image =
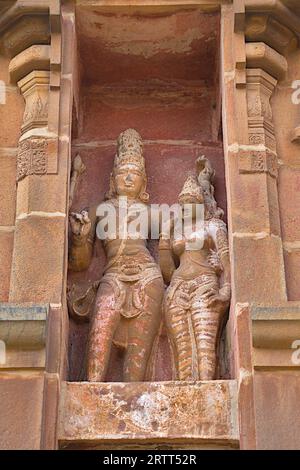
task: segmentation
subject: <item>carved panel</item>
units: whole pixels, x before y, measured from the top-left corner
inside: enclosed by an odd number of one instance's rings
[[[247,98],[248,116],[249,138],[249,144],[254,145],[263,145],[274,152],[276,152],[276,144],[272,111],[270,101],[271,97],[276,85],[277,81],[267,73],[260,69],[247,69]]]
[[[239,173],[267,173],[274,177],[278,177],[278,170],[277,155],[267,149],[263,151],[254,151],[256,150],[240,152],[239,155]]]
[[[47,139],[41,138],[32,138],[21,141],[20,140],[17,158],[17,181],[19,181],[28,175],[34,174],[38,175],[47,174],[47,149],[48,143]]]
[[[23,119],[24,122],[23,127],[27,127],[31,122],[38,122],[43,121],[43,123],[47,124],[48,110],[48,103],[47,96],[44,100],[38,93],[26,107]]]
[[[47,126],[48,120],[48,108],[49,86],[49,72],[45,71],[34,71],[18,82],[18,84],[26,102],[22,128],[23,133],[31,129]]]

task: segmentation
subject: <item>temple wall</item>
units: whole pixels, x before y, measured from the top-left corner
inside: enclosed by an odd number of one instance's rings
[[[5,103],[0,95],[0,288],[0,340],[5,343],[5,355],[0,347],[0,449],[112,448],[181,448],[300,449],[299,388],[300,295],[299,284],[300,223],[299,178],[300,107],[292,101],[294,81],[300,80],[300,8],[294,0],[219,0],[136,2],[129,16],[127,1],[112,2],[17,0],[0,5],[0,86],[5,85]],[[171,381],[170,353],[164,328],[157,349],[156,372],[151,383],[118,384],[120,373],[116,352],[112,360],[106,383],[85,383],[84,358],[89,323],[77,323],[68,315],[67,289],[73,282],[84,286],[99,278],[104,265],[104,253],[98,242],[90,269],[81,274],[67,273],[68,225],[71,162],[78,152],[87,169],[78,182],[72,210],[98,205],[107,190],[118,134],[129,126],[138,129],[144,140],[150,202],[174,202],[197,155],[204,153],[216,167],[216,199],[225,212],[229,236],[232,294],[229,317],[223,337],[221,364],[217,381],[187,383]],[[140,413],[144,398],[156,419],[150,422]],[[94,413],[106,394],[109,398],[101,414]],[[177,422],[188,424],[181,434],[176,427]],[[86,434],[83,418],[89,420],[91,432]],[[108,422],[108,417],[119,412],[122,418]],[[180,399],[181,392],[186,397],[185,404]],[[154,242],[150,249],[157,256]]]

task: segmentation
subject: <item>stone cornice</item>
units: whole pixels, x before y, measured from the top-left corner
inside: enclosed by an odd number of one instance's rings
[[[300,38],[300,25],[299,16],[292,11],[287,7],[279,0],[245,0],[245,7],[246,13],[260,13],[270,15],[277,19],[279,23],[281,23],[287,27],[292,31]]]
[[[281,54],[285,55],[289,51],[294,50],[298,44],[298,39],[294,32],[278,21],[270,15],[256,13],[250,14],[248,12],[245,25],[245,33],[246,41],[253,42],[264,42]]]
[[[300,302],[287,302],[286,304],[271,306],[253,306],[251,310],[252,329],[253,337],[253,344],[254,348],[271,349],[291,349],[292,354],[292,343],[296,340],[300,340]]]
[[[49,7],[51,0],[17,0],[12,6],[1,15],[0,20],[0,35],[8,28],[17,20],[22,17],[26,15],[45,15],[49,14]]]
[[[287,61],[284,56],[280,54],[266,44],[262,42],[255,42],[251,43],[246,43],[246,48],[247,68],[260,68],[264,70],[272,76],[277,79],[283,78],[286,73],[288,68]]]
[[[50,33],[51,35],[51,42],[57,43],[60,41],[54,41],[53,36],[60,34],[61,30],[60,0],[18,0],[9,8],[1,12],[0,19],[0,29],[1,49],[11,57],[13,57],[34,44],[50,44]],[[59,46],[57,47],[52,47],[51,56],[51,64],[60,62]]]

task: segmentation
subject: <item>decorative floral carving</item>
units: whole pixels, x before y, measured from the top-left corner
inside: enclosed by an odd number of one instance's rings
[[[24,125],[25,126],[27,126],[30,121],[47,121],[48,115],[48,101],[47,99],[43,101],[38,93],[33,102],[26,106],[26,108],[23,119]]]
[[[277,155],[267,150],[261,151],[240,152],[239,157],[239,173],[269,173],[272,177],[277,177],[278,172],[277,163]]]
[[[27,139],[20,142],[18,151],[17,160],[17,181],[19,181],[25,177],[31,174],[35,174],[39,175],[47,173],[47,140],[43,138],[34,138],[30,139]]]
[[[248,116],[250,117],[254,117],[261,116],[261,110],[262,112],[261,106],[261,102],[260,98],[258,94],[257,95],[253,97],[253,94],[249,94],[248,99]]]
[[[249,137],[249,143],[255,145],[263,144],[265,143],[265,139],[263,134],[250,134]]]
[[[266,171],[265,157],[265,153],[263,152],[256,152],[252,154],[251,155],[251,167],[252,171],[257,172],[262,172]]]

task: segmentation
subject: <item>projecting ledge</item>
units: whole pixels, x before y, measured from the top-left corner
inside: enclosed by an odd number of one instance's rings
[[[61,448],[72,446],[89,446],[136,443],[142,446],[148,443],[156,443],[171,444],[176,442],[182,444],[238,446],[237,399],[237,389],[235,380],[228,381],[190,382],[97,383],[79,382],[67,382],[63,384],[61,396],[60,411],[59,438]]]

